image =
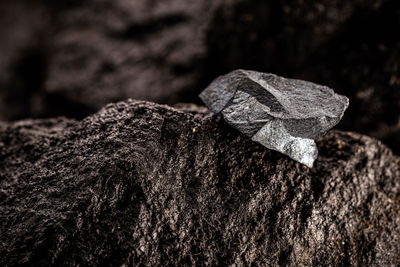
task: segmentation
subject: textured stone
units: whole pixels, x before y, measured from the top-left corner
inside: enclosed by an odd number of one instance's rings
[[[96,114],[81,121],[63,119],[27,120],[0,125],[0,266],[105,266],[130,266],[135,265],[162,266],[227,266],[235,264],[241,266],[397,266],[400,259],[400,161],[391,151],[375,139],[349,132],[331,131],[317,141],[320,152],[312,170],[233,131],[218,117],[191,106],[178,109],[144,102],[128,101],[108,106]]]
[[[239,68],[255,69],[259,71],[276,73],[280,75],[327,85],[339,93],[349,97],[351,105],[337,128],[359,132],[378,138],[399,154],[400,150],[400,67],[400,35],[393,30],[400,28],[400,0],[356,0],[352,1],[328,0],[297,0],[283,1],[245,0],[233,1],[217,10],[208,35],[209,58],[206,68],[209,80]]]
[[[220,113],[228,123],[249,137],[267,147],[285,154],[311,168],[318,154],[317,148],[314,139],[324,134],[339,122],[348,106],[349,100],[344,96],[335,94],[333,90],[327,87],[304,81],[285,78],[270,74],[244,70],[237,70],[218,78],[207,87],[199,96],[213,113]]]
[[[215,77],[239,68],[249,68],[327,85],[350,98],[352,104],[337,128],[361,132],[378,138],[400,154],[400,36],[396,31],[400,26],[400,0],[356,0],[352,1],[332,0],[295,0],[285,1],[239,0],[222,1],[150,0],[79,1],[63,0],[58,1],[38,0],[1,0],[0,8],[0,51],[0,119],[7,120],[30,117],[59,115],[80,118],[97,111],[103,104],[131,97],[172,104],[182,101],[188,102],[199,101],[197,96]]]

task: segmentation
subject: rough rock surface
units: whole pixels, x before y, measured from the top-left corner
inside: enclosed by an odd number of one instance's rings
[[[249,1],[232,1],[217,10],[207,37],[209,52],[206,67],[207,80],[239,68],[275,73],[282,76],[311,81],[320,84],[324,84],[349,97],[351,105],[338,128],[366,133],[382,140],[396,152],[400,154],[400,67],[399,63],[400,53],[400,35],[393,30],[400,28],[400,0],[359,0],[349,1],[331,0]]]
[[[82,118],[95,111],[105,103],[128,97],[172,104],[178,101],[199,101],[197,95],[216,77],[238,68],[253,69],[327,85],[350,98],[352,104],[339,128],[366,133],[382,140],[396,152],[400,154],[400,36],[396,31],[400,26],[400,1],[396,0],[293,0],[285,1],[239,0],[222,1],[210,0],[189,1],[183,0],[121,0],[107,1],[87,0],[83,1],[63,0],[59,1],[37,0],[3,0],[0,4],[0,33],[3,37],[0,43],[0,119],[61,115]]]
[[[381,143],[371,138],[348,132],[332,131],[317,142],[321,154],[312,170],[276,152],[269,150],[241,135],[218,118],[194,106],[177,109],[144,102],[127,101],[107,106],[96,114],[81,121],[63,119],[29,120],[0,125],[0,265],[30,264],[35,265],[120,265],[143,263],[149,265],[225,265],[229,264],[290,265],[342,265],[385,266],[398,264],[400,259],[400,161]]]
[[[349,104],[348,97],[336,94],[331,88],[306,81],[285,78],[272,74],[246,70],[235,70],[214,80],[199,96],[210,110],[215,113],[221,113],[226,122],[245,135],[268,148],[281,152],[311,168],[318,154],[317,148],[314,139],[323,135],[340,121]]]

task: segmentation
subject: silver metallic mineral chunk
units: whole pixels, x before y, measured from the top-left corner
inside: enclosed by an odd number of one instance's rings
[[[318,151],[314,139],[324,134],[339,122],[349,104],[348,97],[337,94],[330,88],[310,82],[280,77],[273,74],[244,70],[236,70],[214,80],[199,96],[213,113],[221,113],[224,119],[232,126],[255,141],[260,143],[266,147],[283,153],[295,160],[311,168],[318,155]]]

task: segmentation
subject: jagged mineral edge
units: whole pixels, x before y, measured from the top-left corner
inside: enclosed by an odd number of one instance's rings
[[[318,151],[314,139],[324,134],[339,122],[349,104],[348,98],[338,94],[328,87],[305,81],[285,78],[272,74],[243,70],[236,70],[214,80],[199,96],[211,111],[222,114],[223,118],[232,126],[255,141],[270,149],[278,151],[311,168],[318,155]]]

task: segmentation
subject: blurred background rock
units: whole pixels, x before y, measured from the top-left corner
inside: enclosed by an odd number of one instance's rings
[[[400,154],[400,34],[400,0],[356,0],[352,1],[330,0],[313,1],[309,0],[274,1],[256,0],[107,0],[65,0],[61,1],[39,0],[1,0],[0,8],[0,120],[62,116],[77,118],[82,118],[96,111],[107,103],[132,98],[170,104],[185,102],[200,103],[197,94],[217,76],[238,68],[242,68],[274,73],[283,76],[307,80],[329,86],[350,98],[350,107],[338,128],[360,132],[379,138],[396,152]]]

